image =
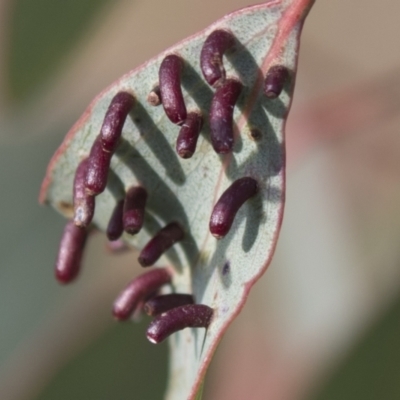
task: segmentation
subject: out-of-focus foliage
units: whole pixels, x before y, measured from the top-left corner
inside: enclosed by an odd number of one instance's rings
[[[93,17],[109,0],[71,0],[65,1],[43,0],[16,0],[11,2],[10,20],[8,22],[10,28],[9,35],[9,42],[7,58],[7,87],[10,98],[15,101],[20,101],[33,94],[36,89],[40,88],[44,81],[53,75],[68,53],[90,27]]]
[[[321,388],[319,393],[312,397],[312,400],[353,400],[357,399],[368,400],[376,400],[380,399],[391,400],[400,400],[400,382],[399,378],[400,364],[400,298],[398,298],[385,315],[381,317],[361,340],[350,352],[343,361],[336,369],[330,381],[328,381],[325,387]]]
[[[162,394],[165,389],[167,374],[165,359],[167,355],[167,343],[156,346],[149,343],[145,337],[145,331],[149,322],[149,318],[144,318],[140,323],[132,328],[132,324],[118,324],[107,330],[102,337],[90,345],[78,356],[64,367],[40,396],[36,400],[67,400],[76,399],[95,400],[128,399],[152,400],[161,398]]]

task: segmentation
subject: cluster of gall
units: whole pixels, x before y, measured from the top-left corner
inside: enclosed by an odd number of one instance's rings
[[[82,160],[76,171],[73,190],[74,214],[73,220],[67,223],[60,245],[56,266],[56,278],[63,283],[71,282],[78,274],[89,227],[95,211],[95,197],[106,189],[111,159],[119,143],[126,118],[138,102],[134,93],[123,91],[115,95],[108,108],[99,134],[93,144],[88,157]],[[166,285],[171,285],[174,271],[168,268],[155,268],[132,280],[114,302],[113,313],[118,320],[125,320],[140,309],[154,317],[147,331],[147,338],[154,343],[159,343],[175,331],[190,327],[208,327],[213,318],[213,309],[206,305],[196,303],[192,295],[176,293],[160,295],[160,290]],[[215,91],[208,111],[211,143],[216,153],[222,155],[231,153],[234,145],[233,114],[244,85],[236,78],[227,76],[223,63],[224,54],[235,47],[235,37],[227,30],[216,30],[209,35],[203,46],[200,57],[200,64],[204,79]],[[177,54],[169,54],[163,60],[159,68],[159,81],[149,94],[147,101],[154,106],[162,105],[168,119],[179,127],[176,145],[177,154],[184,159],[192,157],[196,150],[197,141],[203,127],[204,113],[200,110],[187,111],[181,86],[181,76],[186,62]],[[124,232],[130,235],[139,234],[143,226],[147,199],[150,195],[144,186],[133,186],[126,189],[125,196],[117,201],[106,231],[109,242],[118,241]],[[240,207],[258,192],[258,182],[251,177],[245,176],[233,182],[220,197],[211,212],[209,230],[215,238],[222,239],[229,231]],[[144,267],[153,266],[162,255],[176,243],[184,240],[185,230],[178,222],[170,221],[142,249],[138,261]],[[264,95],[271,99],[279,96],[289,75],[285,67],[276,64],[268,70],[264,83]]]

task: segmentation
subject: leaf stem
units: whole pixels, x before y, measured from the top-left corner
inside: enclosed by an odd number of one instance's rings
[[[284,0],[285,5],[287,10],[287,15],[290,19],[291,20],[297,22],[301,21],[303,22],[316,0]]]
[[[205,377],[204,377],[201,382],[199,386],[198,392],[197,392],[195,400],[202,400],[203,394],[204,385],[205,381]]]

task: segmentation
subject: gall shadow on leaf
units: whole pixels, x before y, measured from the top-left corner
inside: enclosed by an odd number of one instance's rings
[[[152,238],[158,231],[164,227],[159,222],[150,212],[146,212],[145,215],[144,224],[143,228],[147,231]],[[182,265],[178,254],[176,250],[173,245],[165,254],[169,259],[172,264],[179,273],[182,273]]]
[[[107,189],[117,202],[125,197],[125,192],[124,185],[122,181],[116,173],[110,168],[108,173],[107,184]]]
[[[236,122],[233,123],[234,139],[233,154],[238,154],[242,151],[243,147],[243,141],[242,136]]]
[[[263,105],[267,110],[267,112],[277,118],[285,118],[287,113],[287,109],[282,101],[278,98],[274,99],[270,99],[263,95],[263,90],[264,76],[256,61],[245,45],[237,40],[236,46],[237,50],[234,52],[225,54],[232,64],[238,74],[240,79],[245,86],[244,91],[252,90],[252,89],[258,80],[262,83],[258,89],[259,92],[258,97],[261,101]],[[294,73],[291,71],[289,72],[290,78],[285,82],[283,90],[290,95],[293,89],[292,85]],[[239,108],[243,106],[244,97],[248,97],[242,95],[238,103]],[[248,70],[255,71],[254,74],[249,74]]]
[[[232,156],[228,168],[225,170],[226,176],[233,180],[243,176],[251,176],[263,186],[268,184],[268,178],[279,174],[284,165],[284,146],[278,140],[267,117],[265,110],[259,104],[250,117],[250,124],[261,132],[261,136],[257,143],[256,149],[245,159],[239,165],[236,158]],[[282,192],[277,187],[273,191],[268,187],[268,200],[275,203],[281,201]]]
[[[184,79],[182,80],[182,84],[195,102],[201,111],[203,116],[203,127],[201,133],[205,140],[211,143],[210,135],[209,114],[209,108],[211,104],[214,93],[210,86],[205,82],[203,77],[189,64],[187,63],[184,70]],[[239,130],[235,122],[234,123],[235,141],[234,152],[239,153],[242,149],[243,145]],[[220,156],[221,164],[223,161],[223,156]]]
[[[131,117],[141,136],[155,156],[162,164],[167,174],[179,187],[185,183],[185,175],[178,158],[177,153],[173,150],[163,134],[156,125],[147,111],[140,103],[137,103],[131,113],[130,112]]]
[[[185,229],[185,238],[179,243],[182,247],[189,265],[193,267],[194,261],[198,256],[199,250],[195,241],[189,230],[189,222],[183,206],[172,190],[168,186],[165,182],[151,167],[137,149],[132,146],[127,140],[122,139],[117,149],[115,154],[132,172],[136,179],[145,186],[150,194],[146,207],[153,215],[158,217],[167,224],[173,221],[180,223]],[[179,260],[178,256],[174,262],[174,266],[182,270],[182,264]]]
[[[197,279],[200,279],[195,286],[199,291],[195,292],[196,300],[201,302],[207,287],[210,282],[215,270],[218,269],[219,277],[223,286],[227,289],[230,287],[233,278],[232,275],[234,272],[231,267],[238,268],[238,265],[232,265],[233,260],[227,260],[226,253],[233,239],[238,233],[235,227],[240,226],[244,219],[246,219],[246,225],[242,240],[242,247],[245,252],[250,251],[255,242],[262,219],[262,200],[259,195],[244,204],[234,221],[232,228],[224,238],[217,241],[217,246],[211,258],[207,263],[207,274],[198,274]],[[226,270],[227,261],[230,267]]]
[[[243,206],[247,208],[246,215],[246,226],[242,242],[242,248],[244,252],[250,251],[257,237],[260,227],[264,222],[265,217],[263,215],[263,201],[274,203],[278,203],[282,201],[282,192],[280,188],[271,186],[269,185],[268,181],[261,181],[259,177],[259,170],[257,169],[257,165],[252,165],[253,161],[257,164],[257,154],[252,153],[239,167],[233,157],[226,174],[233,179],[237,178],[239,176],[250,176],[256,179],[260,185],[260,192],[246,202]],[[256,153],[262,152],[267,153],[267,149],[260,148]],[[271,163],[265,166],[271,172]],[[275,174],[275,170],[273,168],[271,176]],[[265,192],[265,197],[262,196]],[[238,216],[235,220],[239,218]]]
[[[185,63],[183,74],[182,84],[183,86],[195,102],[203,114],[205,125],[207,125],[207,131],[209,131],[208,124],[208,120],[209,108],[214,94],[212,90],[200,75],[189,63]],[[210,140],[209,136],[206,140]]]
[[[232,283],[232,279],[230,262],[229,260],[225,260],[227,261],[223,264],[219,266],[219,273],[220,279],[222,283],[225,288],[229,288],[230,287]]]
[[[278,119],[285,119],[287,115],[288,111],[288,109],[284,104],[280,98],[273,99],[269,99],[265,96],[260,96],[262,100],[261,101],[262,106],[267,112],[269,114]],[[286,93],[289,89],[287,88]],[[286,84],[285,83],[285,87],[287,87]]]
[[[249,200],[247,205],[248,210],[247,210],[245,231],[242,240],[242,248],[245,253],[247,253],[250,251],[254,244],[258,235],[261,224],[264,222],[265,218],[262,211],[263,209],[263,201],[262,197],[260,193],[253,198]]]
[[[227,177],[233,180],[243,176],[250,176],[262,183],[267,182],[269,178],[280,173],[284,165],[284,145],[279,142],[269,121],[265,111],[261,104],[257,104],[254,109],[249,118],[249,125],[261,132],[261,137],[257,141],[257,146],[255,151],[251,152],[249,156],[243,160],[239,165],[234,155],[230,161],[229,166],[225,171]],[[276,202],[278,196],[274,196],[269,200]]]
[[[264,159],[268,160],[268,166],[265,167],[268,172],[268,177],[276,175],[280,172],[283,166],[284,154],[284,150],[276,135],[268,117],[268,113],[277,118],[283,119],[288,111],[280,99],[276,99],[272,101],[263,95],[262,85],[258,90],[257,98],[248,119],[248,124],[251,129],[257,128],[261,133],[261,138],[257,142],[258,152],[250,155],[242,164],[247,166],[248,171],[257,163],[258,155],[261,154]],[[256,61],[252,55],[242,43],[238,42],[236,52],[226,54],[235,69],[244,85],[243,91],[238,100],[237,107],[244,113],[246,106],[246,100],[253,90],[254,86],[259,78],[263,83],[263,74]],[[243,145],[239,141],[244,141],[248,138],[238,134],[239,138],[235,138],[235,144],[234,153],[238,153]],[[228,176],[231,178],[237,177],[239,172],[235,167],[235,163],[231,163],[232,165],[227,171]],[[254,74],[249,75],[249,71],[254,71]]]
[[[119,177],[111,168],[108,175],[107,188],[112,196],[115,198],[116,204],[119,200],[124,198],[126,194],[122,180]],[[153,236],[163,227],[157,220],[154,216],[149,213],[147,209],[146,209],[143,229],[148,232],[149,236]],[[173,265],[177,266],[177,269],[181,269],[181,265],[178,254],[173,247],[169,249],[167,254],[173,264]]]
[[[201,112],[203,119],[203,126],[201,130],[200,135],[209,143],[211,142],[210,137],[209,112],[209,108],[214,94],[212,90],[204,80],[202,76],[188,63],[185,63],[183,74],[182,84],[185,89],[194,101]]]
[[[272,125],[269,120],[266,111],[263,107],[263,102],[256,105],[249,118],[249,125],[257,129],[262,133],[261,138],[257,143],[258,154],[269,164],[266,165],[267,177],[278,175],[284,166],[285,155],[284,144],[279,142]],[[251,160],[246,160],[247,164],[251,165]]]

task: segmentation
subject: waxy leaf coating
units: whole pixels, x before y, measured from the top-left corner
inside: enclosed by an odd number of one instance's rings
[[[105,190],[97,196],[93,224],[101,230],[106,231],[109,218],[116,204],[132,186],[143,186],[148,194],[145,210],[143,229],[134,236],[123,233],[122,240],[141,250],[164,227],[175,222],[185,234],[159,257],[156,265],[169,267],[173,292],[192,294],[198,306],[206,307],[210,319],[206,329],[187,328],[172,334],[170,341],[171,352],[170,375],[167,398],[175,400],[195,398],[214,351],[225,330],[242,307],[253,284],[265,271],[272,257],[282,220],[285,191],[285,163],[284,128],[293,90],[300,32],[305,17],[314,0],[275,0],[229,14],[201,32],[181,42],[125,75],[97,96],[68,134],[51,161],[41,190],[41,201],[49,203],[64,215],[69,216],[67,204],[72,204],[73,182],[75,171],[82,159],[89,156],[93,144],[97,139],[113,98],[120,92],[130,93],[136,100],[123,125],[121,138],[109,160],[99,150],[98,169],[94,168],[92,182],[96,195],[105,185]],[[217,154],[211,143],[210,112],[216,89],[205,80],[201,68],[201,53],[206,39],[216,30],[230,32],[236,40],[233,48],[221,54],[226,82],[239,82],[242,88],[224,125],[231,127],[232,141],[228,154]],[[239,208],[225,237],[218,241],[209,231],[210,216],[214,206],[226,189],[244,176],[255,180],[258,191]],[[182,124],[190,112],[200,112],[203,118],[203,126],[192,158],[183,159],[176,153],[176,141]],[[285,66],[289,77],[278,97],[270,100],[264,93],[265,76],[272,65]],[[164,338],[162,329],[154,341]],[[159,84],[161,95],[154,91]],[[163,106],[155,107],[161,99]],[[157,270],[157,266],[151,266],[150,271]],[[152,92],[153,101],[147,101]]]

